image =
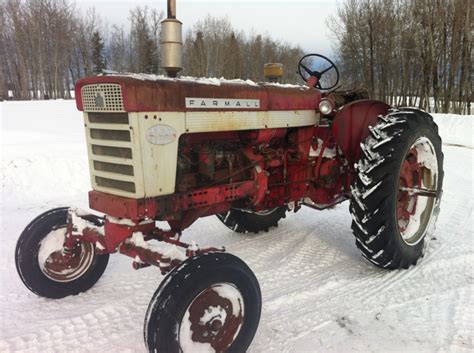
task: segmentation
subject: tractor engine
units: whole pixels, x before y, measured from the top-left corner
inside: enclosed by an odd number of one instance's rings
[[[343,185],[341,177],[343,167],[342,163],[343,159],[338,150],[334,140],[328,141],[329,136],[320,136],[326,139],[313,137],[305,141],[299,141],[298,129],[281,129],[259,130],[240,132],[226,132],[213,134],[211,141],[207,133],[183,135],[179,141],[176,187],[178,192],[186,192],[198,188],[204,188],[210,185],[227,184],[251,179],[255,176],[252,171],[260,160],[264,160],[264,171],[267,178],[265,197],[258,205],[240,202],[239,208],[262,209],[270,209],[283,204],[296,192],[300,194],[308,195],[306,202],[310,205],[328,205],[335,199],[334,194],[341,194]],[[288,173],[287,166],[291,166],[292,173]],[[294,180],[287,184],[287,178]],[[325,129],[319,128],[323,134]]]

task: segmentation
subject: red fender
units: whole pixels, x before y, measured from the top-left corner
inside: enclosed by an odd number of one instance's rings
[[[383,102],[372,100],[360,100],[345,105],[342,109],[337,112],[332,128],[333,133],[337,142],[351,166],[359,159],[361,151],[360,144],[369,134],[368,126],[372,126],[376,124],[378,115],[386,115],[391,106]]]

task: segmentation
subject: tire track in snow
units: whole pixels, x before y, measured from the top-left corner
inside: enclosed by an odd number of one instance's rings
[[[424,257],[420,260],[418,264],[407,271],[403,270],[395,270],[393,274],[389,275],[388,280],[385,281],[368,293],[370,299],[374,294],[379,293],[384,294],[398,284],[399,281],[405,281],[414,276],[421,270],[430,264],[432,261],[437,262],[444,251],[447,249],[450,254],[452,251],[452,245],[458,243],[456,237],[459,237],[459,232],[463,229],[468,229],[467,224],[473,220],[468,216],[472,216],[472,202],[469,202],[467,207],[463,207],[451,208],[450,217],[451,222],[456,225],[454,229],[451,226],[449,233],[455,234],[455,237],[450,236],[446,237],[437,235],[441,229],[437,228],[434,233],[437,238],[436,242],[437,246],[433,244],[433,240],[431,240]]]
[[[55,320],[59,323],[57,324],[41,328],[34,333],[25,333],[5,340],[0,344],[8,351],[29,351],[52,352],[71,351],[71,346],[75,352],[97,351],[98,346],[109,347],[113,346],[115,341],[118,346],[123,337],[122,335],[129,336],[132,341],[136,341],[138,331],[137,328],[141,327],[142,322],[137,322],[133,308],[128,306],[104,305],[92,312],[70,318],[64,318],[61,320]],[[136,342],[138,347],[142,346],[143,342]],[[116,334],[120,331],[120,335]]]
[[[472,149],[445,147],[445,190],[435,241],[431,243],[424,259],[414,268],[397,274],[379,270],[364,261],[357,251],[351,234],[349,213],[338,208],[323,212],[303,210],[283,221],[279,228],[257,236],[234,235],[217,221],[204,220],[198,222],[185,232],[186,239],[196,236],[202,244],[218,245],[222,243],[249,263],[261,282],[264,298],[262,318],[258,332],[249,352],[303,352],[302,347],[310,351],[339,352],[354,350],[379,352],[389,349],[401,351],[472,351],[474,327],[472,269],[473,258],[472,227],[472,174],[464,164],[472,163]],[[104,352],[119,350],[123,352],[144,352],[142,325],[148,302],[162,278],[157,269],[145,269],[135,272],[129,269],[130,259],[114,256],[104,276],[93,289],[82,295],[57,301],[39,299],[26,292],[17,279],[11,258],[21,222],[29,220],[46,208],[80,201],[86,204],[89,185],[87,165],[77,162],[87,154],[75,148],[49,152],[42,156],[28,147],[25,160],[2,170],[2,191],[8,190],[11,203],[2,205],[4,213],[2,258],[0,264],[4,286],[0,294],[2,325],[0,340],[0,351],[53,352],[57,351]],[[406,340],[406,336],[423,341],[418,345],[415,341]],[[375,318],[381,312],[381,322]]]

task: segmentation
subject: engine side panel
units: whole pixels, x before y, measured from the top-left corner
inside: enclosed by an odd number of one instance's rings
[[[273,111],[251,112],[246,111],[206,112],[164,112],[112,113],[106,112],[84,113],[88,146],[91,181],[94,190],[126,197],[138,198],[159,196],[173,194],[176,190],[176,180],[179,140],[182,135],[200,133],[205,135],[207,142],[212,141],[216,133],[244,131],[265,131],[272,132],[273,129],[317,125],[320,116],[314,111]]]

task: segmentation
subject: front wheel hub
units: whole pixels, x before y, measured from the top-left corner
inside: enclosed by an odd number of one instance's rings
[[[38,256],[38,263],[41,270],[46,277],[57,282],[69,282],[79,278],[91,267],[95,257],[95,249],[93,244],[89,243],[79,242],[75,243],[72,249],[68,249],[69,253],[66,255],[64,251],[64,242],[66,237],[67,229],[64,227],[52,231],[41,241]]]
[[[238,289],[233,285],[228,283],[219,283],[209,287],[197,295],[189,305],[181,322],[179,330],[179,340],[181,348],[184,353],[198,351],[203,349],[210,348],[216,352],[224,352],[231,346],[238,334],[244,321],[244,303],[242,295]]]

